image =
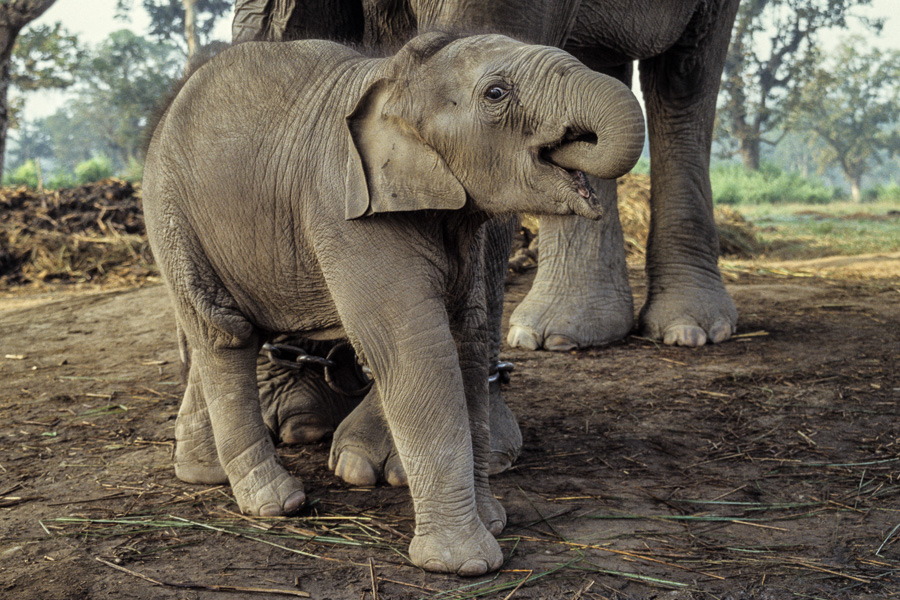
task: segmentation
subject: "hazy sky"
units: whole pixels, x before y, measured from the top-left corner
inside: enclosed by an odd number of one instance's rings
[[[34,24],[48,24],[61,21],[64,27],[72,33],[77,34],[83,43],[96,44],[105,39],[111,31],[124,28],[132,29],[135,33],[143,35],[146,31],[149,20],[141,7],[141,0],[132,0],[134,8],[129,21],[114,19],[116,0],[92,0],[88,3],[83,0],[57,0],[55,4],[39,19]],[[860,14],[887,19],[882,36],[869,40],[874,44],[900,49],[900,0],[874,0],[872,7],[858,10]],[[38,91],[27,96],[25,110],[27,119],[45,116],[55,111],[64,100],[64,94],[59,92]],[[215,37],[229,41],[231,16],[229,15],[220,19],[215,31]],[[840,37],[833,36],[832,43]]]

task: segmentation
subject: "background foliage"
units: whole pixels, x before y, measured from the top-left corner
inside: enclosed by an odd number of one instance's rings
[[[900,179],[898,73],[900,55],[871,48],[855,37],[836,47],[823,42],[852,27],[876,40],[885,23],[864,16],[873,0],[744,0],[739,10],[721,88],[714,149],[721,163],[712,173],[716,202],[727,204],[793,203],[805,198],[808,203],[819,204],[850,196],[860,201],[891,197]],[[122,29],[95,46],[84,45],[60,23],[26,28],[18,38],[11,61],[10,84],[15,92],[10,110],[12,139],[7,156],[4,181],[55,186],[77,182],[84,163],[102,159],[116,175],[140,179],[142,134],[148,119],[198,47],[211,42],[212,30],[233,5],[229,0],[116,0],[120,17],[141,6],[151,20],[145,37]],[[29,120],[19,118],[21,108],[36,90],[67,89],[71,100],[50,116]],[[648,173],[650,164],[645,158],[635,170]]]

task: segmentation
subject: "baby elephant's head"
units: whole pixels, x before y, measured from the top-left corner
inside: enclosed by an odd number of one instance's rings
[[[367,192],[348,198],[347,218],[354,218],[370,212],[461,208],[468,200],[478,209],[488,213],[578,214],[592,219],[600,216],[599,205],[585,173],[610,180],[630,170],[639,158],[644,140],[643,117],[636,99],[625,84],[591,70],[563,50],[545,46],[527,45],[499,35],[483,35],[457,38],[433,32],[413,39],[389,63],[388,75],[372,82],[347,120],[359,165],[355,172],[366,184]]]

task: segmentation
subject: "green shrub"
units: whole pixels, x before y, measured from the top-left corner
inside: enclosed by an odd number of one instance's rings
[[[8,174],[4,178],[3,184],[9,186],[19,186],[24,185],[35,190],[38,186],[37,168],[33,160],[29,160],[23,164],[12,172]]]
[[[74,187],[75,185],[75,179],[72,173],[64,171],[57,171],[50,176],[45,182],[45,188],[52,190]]]
[[[874,202],[879,201],[895,203],[900,203],[900,186],[894,180],[889,183],[884,184],[865,190],[863,197],[864,201]]]
[[[113,176],[113,170],[112,163],[109,158],[102,154],[94,156],[90,159],[79,164],[75,168],[76,183],[80,185],[91,183]]]
[[[831,202],[835,197],[836,192],[817,179],[807,178],[798,173],[784,171],[775,165],[769,164],[762,165],[759,171],[750,171],[738,164],[724,164],[711,168],[711,178],[714,202],[720,204],[734,205],[741,204],[786,204],[790,203],[809,204],[823,204]]]
[[[635,166],[631,172],[638,174],[650,174],[650,162],[649,157],[641,156]]]
[[[133,184],[141,181],[143,176],[143,163],[133,157],[130,158],[127,166],[124,172],[119,176],[126,181]]]

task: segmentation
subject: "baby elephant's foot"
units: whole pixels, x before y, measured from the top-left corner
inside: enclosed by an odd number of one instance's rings
[[[258,356],[257,371],[260,394],[260,403],[265,423],[278,441],[288,444],[299,444],[316,442],[333,433],[338,424],[358,405],[360,398],[340,393],[329,386],[320,372],[313,372],[314,367],[297,370],[285,368],[273,362],[266,351]],[[332,342],[319,342],[288,340],[289,346],[304,347],[308,352],[323,356],[336,344]],[[339,382],[349,390],[360,388],[360,382],[354,380]],[[277,358],[278,350],[271,351]],[[283,354],[288,354],[289,350],[283,350]]]
[[[396,451],[389,430],[377,404],[377,397],[371,394],[340,424],[334,435],[329,460],[329,466],[339,478],[352,485],[373,486],[381,480],[387,481],[391,486],[408,486],[407,476]]]
[[[203,444],[196,445],[183,441],[176,441],[174,464],[176,476],[179,480],[189,483],[197,484],[214,485],[228,483],[228,478],[219,461],[214,444],[212,445],[211,450]]]
[[[453,573],[463,576],[478,576],[498,569],[503,561],[502,551],[494,537],[479,520],[467,527],[434,530],[426,533],[417,533],[410,544],[410,558],[413,563],[427,571],[442,573]],[[417,531],[424,528],[417,526]]]
[[[254,457],[265,456],[236,480],[232,479],[232,489],[241,511],[246,514],[268,517],[290,514],[299,510],[305,502],[306,498],[301,482],[287,472],[279,462],[269,439],[245,451],[229,464],[229,469],[242,471],[240,462],[255,462]],[[266,451],[271,447],[271,452]]]

